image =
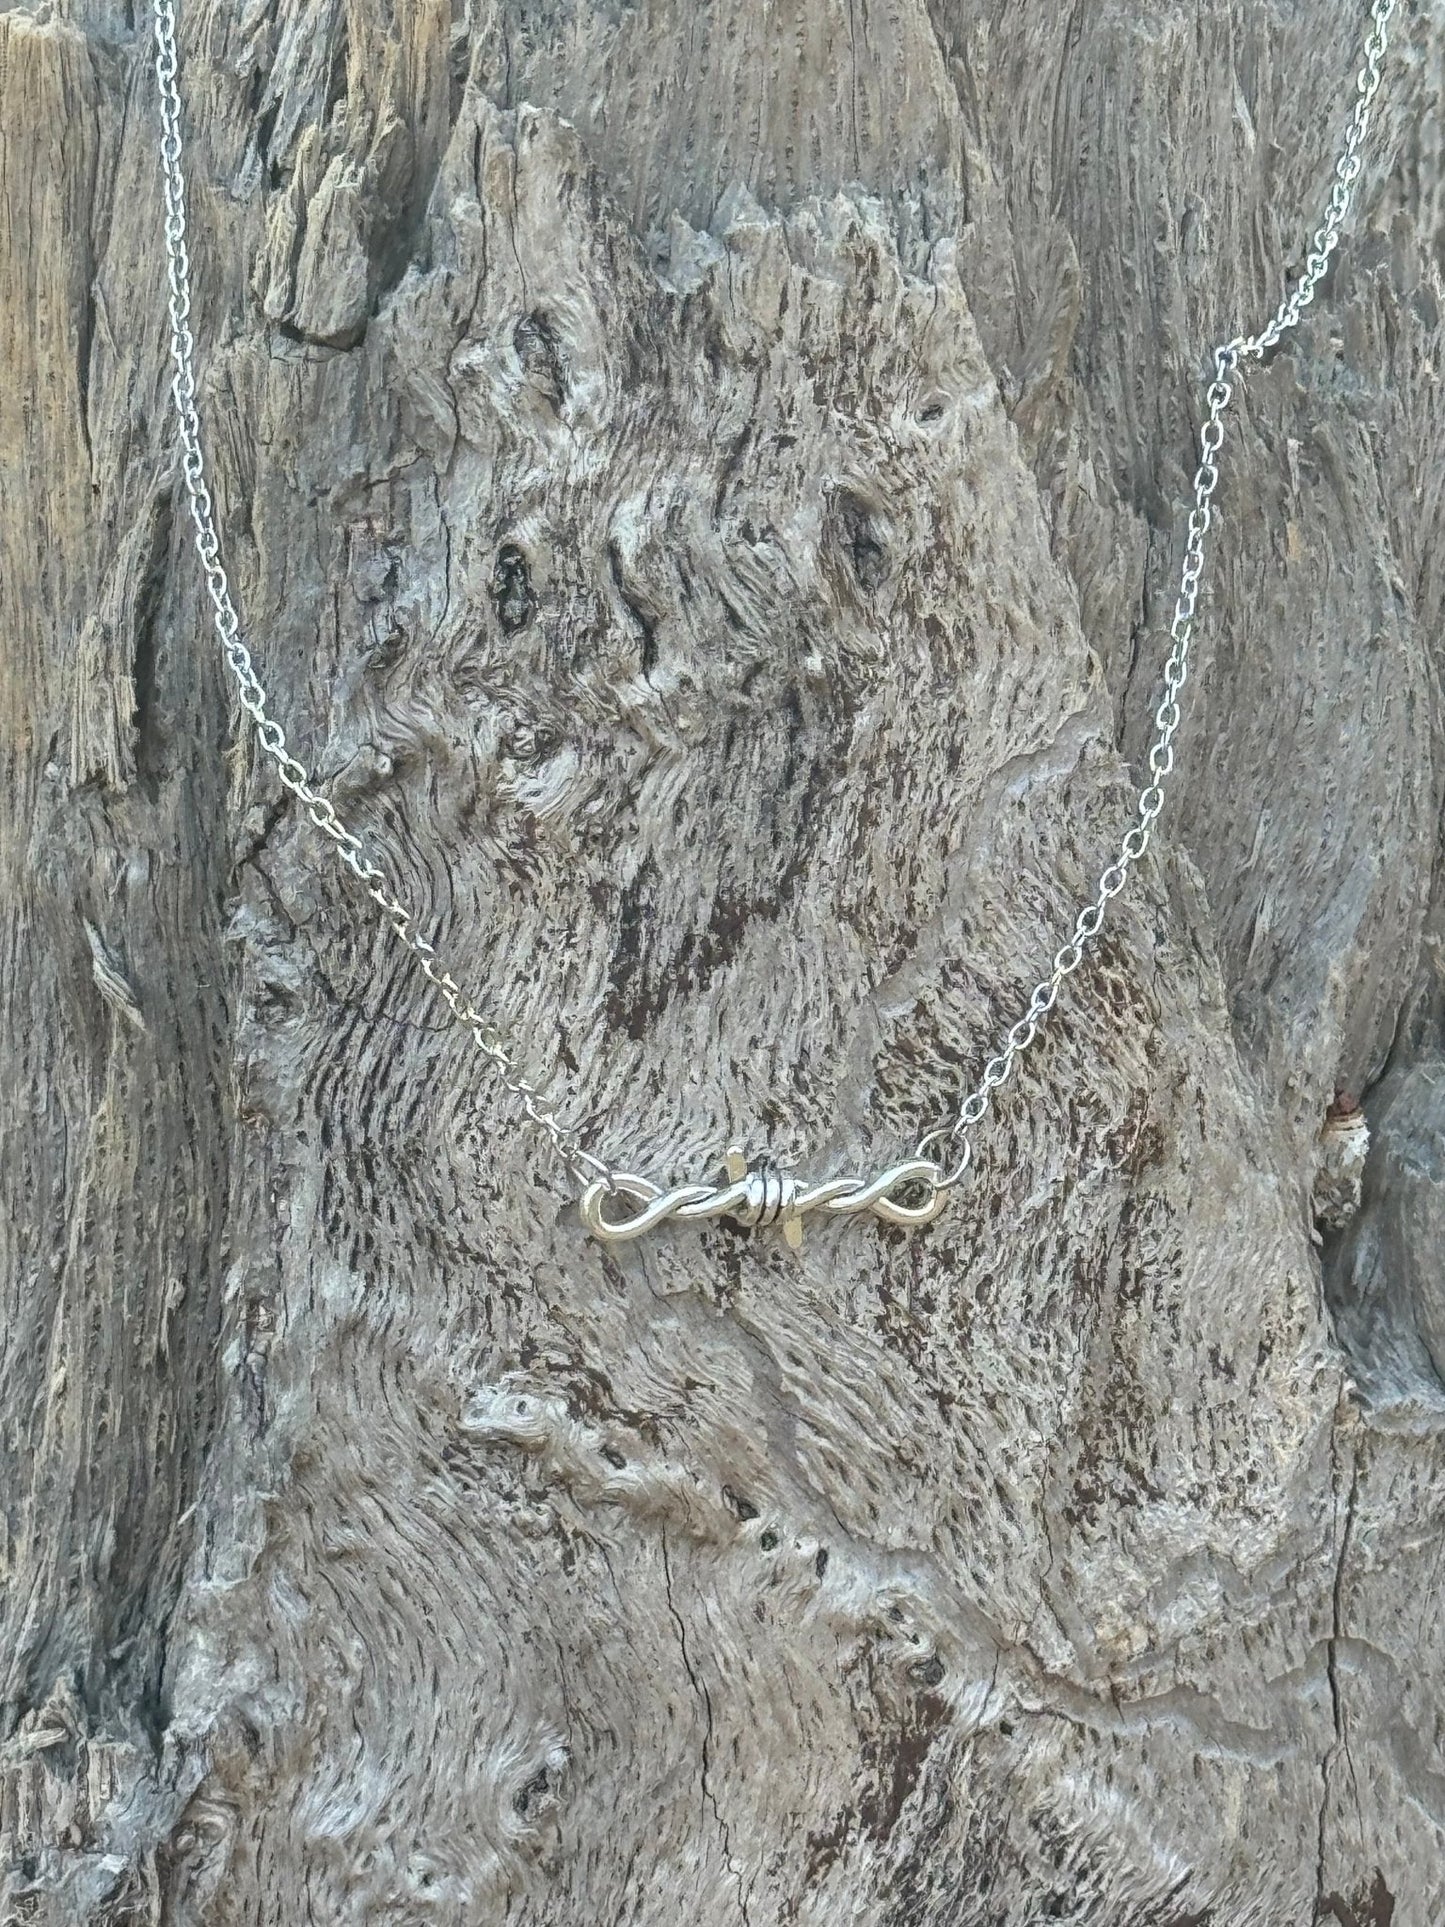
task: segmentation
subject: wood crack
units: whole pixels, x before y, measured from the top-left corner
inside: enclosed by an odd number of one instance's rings
[[[675,1601],[666,1531],[659,1533],[667,1604],[676,1627],[683,1666],[704,1710],[705,1729],[701,1745],[700,1781],[703,1799],[719,1829],[726,1865],[735,1883],[738,1912],[746,1927],[751,1927],[746,1890],[740,1864],[733,1852],[730,1828],[718,1802],[712,1782],[711,1757],[715,1731],[712,1698],[706,1683],[697,1672],[690,1658],[685,1625]]]

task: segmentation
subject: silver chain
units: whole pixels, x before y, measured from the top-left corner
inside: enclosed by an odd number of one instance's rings
[[[224,567],[200,439],[190,315],[192,303],[174,0],[153,0],[156,74],[159,88],[173,392],[184,478],[200,561],[222,651],[263,752],[394,934],[415,957],[426,978],[575,1181],[585,1186],[584,1221],[603,1238],[627,1238],[669,1216],[735,1215],[750,1223],[780,1222],[796,1231],[796,1213],[816,1200],[832,1211],[869,1210],[896,1223],[929,1221],[972,1159],[969,1136],[1054,1006],[1064,980],[1077,970],[1102,927],[1107,908],[1148,846],[1169,776],[1216,487],[1224,418],[1241,360],[1260,358],[1301,320],[1327,270],[1353,198],[1371,106],[1379,89],[1393,0],[1372,0],[1370,30],[1325,216],[1314,235],[1304,271],[1264,328],[1253,336],[1238,335],[1214,352],[1179,591],[1170,625],[1172,643],[1149,761],[1150,781],[1139,796],[1136,821],[1099,879],[1096,898],[1079,913],[1071,939],[1055,954],[1051,974],[1036,987],[1023,1017],[1012,1025],[954,1118],[923,1135],[914,1158],[868,1180],[833,1179],[810,1190],[772,1175],[771,1165],[726,1187],[690,1185],[670,1193],[616,1168],[589,1150],[537,1087],[518,1072],[512,1052],[443,967],[410,908],[391,891],[386,875],[290,750],[245,646]],[[922,1207],[889,1202],[890,1187],[916,1181],[921,1165],[930,1198]],[[606,1218],[602,1204],[610,1197],[645,1206],[646,1226]]]
[[[972,1152],[967,1135],[991,1107],[992,1093],[1008,1079],[1019,1056],[1033,1042],[1065,979],[1077,969],[1102,927],[1108,903],[1122,891],[1129,870],[1144,854],[1163,806],[1165,784],[1174,766],[1173,740],[1182,720],[1178,699],[1188,676],[1188,659],[1219,474],[1217,459],[1223,440],[1223,418],[1234,393],[1234,377],[1242,359],[1261,359],[1301,318],[1320,285],[1339,240],[1363,164],[1360,152],[1367,130],[1370,110],[1381,84],[1388,25],[1396,0],[1374,0],[1362,63],[1324,218],[1313,236],[1304,271],[1264,328],[1253,336],[1238,335],[1213,351],[1213,375],[1205,394],[1206,407],[1179,590],[1169,627],[1172,647],[1165,666],[1164,695],[1154,715],[1158,733],[1148,757],[1150,780],[1137,798],[1138,821],[1123,835],[1118,854],[1099,877],[1095,900],[1079,912],[1072,938],[1056,953],[1050,975],[1036,986],[1024,1016],[1009,1029],[997,1054],[987,1062],[979,1085],[964,1099],[953,1121],[929,1131],[919,1143],[918,1156],[934,1155],[946,1141],[956,1162],[939,1180],[946,1186],[959,1182],[968,1166]]]
[[[189,321],[192,303],[178,87],[175,0],[154,0],[155,64],[160,96],[162,135],[160,145],[166,215],[164,231],[168,265],[171,353],[176,371],[172,381],[184,475],[199,556],[222,650],[264,752],[272,761],[282,784],[305,806],[311,822],[329,838],[337,858],[365,890],[396,937],[414,954],[422,971],[532,1123],[545,1132],[557,1156],[578,1183],[613,1179],[611,1168],[585,1148],[576,1133],[562,1124],[549,1100],[517,1070],[511,1052],[439,961],[433,944],[418,930],[413,912],[389,889],[385,872],[367,854],[361,839],[343,823],[331,801],[316,789],[306,768],[289,750],[283,728],[268,712],[266,695],[244,642],[224,567],[205,470],[195,398],[194,341]]]

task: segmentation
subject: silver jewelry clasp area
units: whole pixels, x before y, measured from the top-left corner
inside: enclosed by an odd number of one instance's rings
[[[945,1206],[948,1191],[939,1185],[940,1168],[928,1158],[907,1159],[870,1179],[836,1178],[808,1186],[765,1155],[750,1162],[742,1148],[733,1145],[725,1156],[726,1183],[682,1185],[666,1191],[643,1177],[619,1173],[593,1181],[585,1190],[579,1207],[585,1227],[606,1243],[628,1242],[669,1219],[694,1221],[726,1217],[748,1228],[778,1226],[792,1249],[801,1247],[804,1215],[817,1209],[848,1216],[865,1212],[894,1225],[917,1227],[931,1222]],[[901,1202],[892,1193],[917,1185],[927,1186],[927,1197],[917,1205]],[[628,1215],[607,1216],[607,1203],[620,1197],[635,1207]]]

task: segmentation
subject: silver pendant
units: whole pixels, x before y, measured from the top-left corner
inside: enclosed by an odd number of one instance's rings
[[[808,1185],[784,1171],[766,1155],[750,1162],[742,1148],[733,1145],[725,1155],[726,1180],[722,1185],[692,1184],[665,1190],[640,1176],[620,1173],[589,1183],[579,1204],[583,1223],[591,1234],[608,1244],[630,1241],[670,1219],[693,1221],[728,1218],[748,1228],[777,1226],[792,1249],[801,1247],[804,1215],[815,1210],[844,1215],[867,1213],[894,1225],[916,1227],[933,1222],[948,1201],[937,1163],[920,1157],[900,1162],[871,1179],[835,1178]],[[893,1192],[926,1186],[924,1201],[914,1204],[900,1202]],[[623,1216],[607,1216],[608,1204],[620,1198],[637,1208]]]

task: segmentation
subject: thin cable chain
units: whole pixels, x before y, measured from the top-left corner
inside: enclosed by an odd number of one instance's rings
[[[1051,974],[1036,986],[1025,1014],[1006,1032],[1001,1049],[986,1065],[979,1085],[964,1099],[954,1120],[925,1134],[917,1150],[925,1158],[946,1142],[953,1146],[954,1166],[940,1177],[940,1189],[956,1184],[969,1166],[971,1150],[967,1134],[989,1110],[993,1092],[1007,1080],[1019,1055],[1032,1044],[1065,979],[1077,969],[1102,926],[1108,903],[1122,891],[1128,872],[1144,853],[1163,806],[1163,787],[1174,765],[1173,740],[1182,719],[1178,700],[1188,675],[1188,658],[1219,473],[1216,459],[1223,442],[1223,417],[1234,393],[1233,378],[1243,358],[1261,359],[1299,320],[1312,301],[1337,246],[1363,164],[1360,155],[1372,105],[1381,85],[1388,24],[1396,0],[1374,0],[1362,63],[1324,218],[1314,234],[1303,273],[1264,328],[1256,336],[1237,336],[1213,351],[1214,374],[1205,395],[1206,407],[1179,590],[1169,628],[1172,648],[1165,666],[1164,696],[1154,715],[1158,734],[1148,757],[1151,780],[1138,796],[1138,822],[1124,834],[1117,857],[1099,878],[1096,899],[1079,912],[1073,936],[1055,955]]]
[[[224,567],[205,470],[195,401],[194,340],[189,321],[192,302],[183,169],[174,0],[154,0],[155,66],[160,96],[162,132],[160,151],[163,174],[172,358],[176,369],[171,385],[177,411],[184,478],[196,534],[195,541],[214,613],[215,626],[243,708],[252,716],[261,746],[275,766],[281,782],[305,806],[311,822],[331,840],[337,858],[361,884],[395,935],[414,953],[422,971],[531,1121],[546,1133],[559,1159],[579,1183],[614,1176],[610,1167],[586,1150],[576,1133],[562,1124],[549,1100],[516,1069],[511,1053],[438,960],[434,946],[416,927],[412,911],[389,889],[385,872],[367,856],[362,841],[342,821],[330,800],[315,788],[304,765],[289,751],[282,727],[268,714],[267,699],[243,640]]]
[[[531,1122],[543,1130],[562,1165],[582,1185],[601,1177],[610,1190],[620,1172],[585,1147],[577,1131],[562,1123],[549,1099],[518,1071],[511,1052],[439,961],[433,944],[417,930],[413,912],[389,889],[387,878],[290,750],[283,729],[268,712],[267,697],[244,642],[225,571],[201,445],[190,318],[192,303],[174,0],[153,0],[156,75],[160,94],[161,143],[174,395],[184,478],[200,561],[222,650],[264,752],[284,785],[305,807],[311,823],[331,840],[335,857],[362,886],[395,936],[415,955],[421,970]],[[1234,391],[1232,378],[1243,358],[1260,358],[1298,323],[1328,268],[1352,200],[1371,107],[1380,86],[1393,0],[1373,0],[1370,31],[1326,213],[1312,240],[1303,274],[1261,333],[1237,337],[1215,350],[1179,592],[1170,626],[1172,649],[1165,666],[1165,694],[1154,716],[1159,733],[1148,758],[1151,780],[1138,798],[1138,821],[1122,838],[1119,854],[1099,878],[1096,900],[1078,914],[1073,937],[1055,955],[1051,975],[1036,987],[1024,1017],[1014,1024],[953,1120],[924,1134],[916,1153],[939,1169],[935,1189],[948,1190],[961,1180],[972,1158],[967,1133],[976,1126],[1056,1002],[1061,985],[1079,966],[1102,926],[1107,903],[1122,890],[1129,869],[1144,854],[1163,805],[1163,786],[1174,765],[1173,740],[1181,722],[1180,704],[1219,471],[1215,459],[1223,442],[1223,418]],[[954,1147],[954,1167],[946,1172],[931,1153],[946,1141]]]

